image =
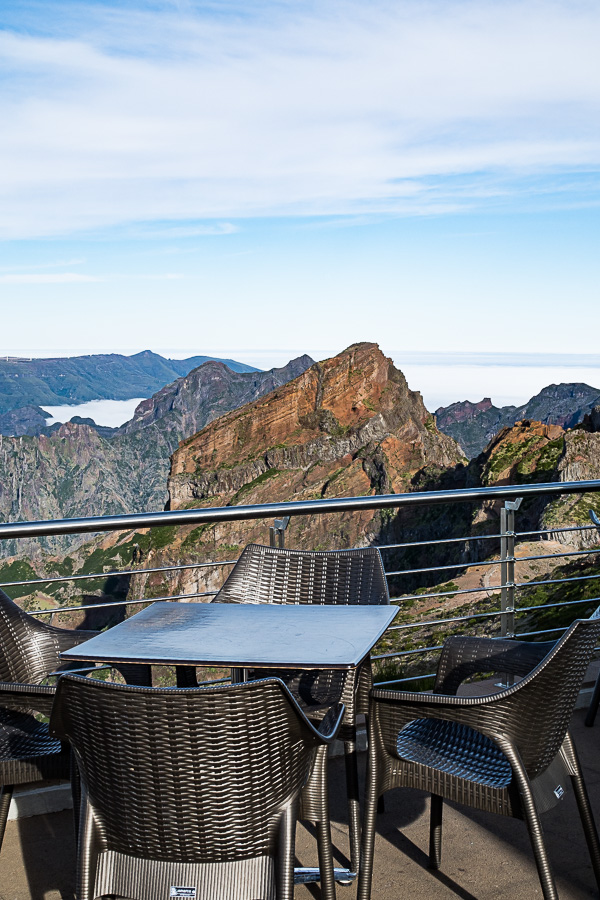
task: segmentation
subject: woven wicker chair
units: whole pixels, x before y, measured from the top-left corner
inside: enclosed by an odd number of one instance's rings
[[[289,550],[250,544],[244,550],[213,602],[366,605],[390,604],[387,582],[378,548],[368,548],[326,552]],[[371,665],[368,659],[361,667],[349,672],[327,670],[309,671],[278,671],[254,670],[252,678],[275,674],[282,679],[310,718],[316,720],[334,703],[341,700],[347,707],[339,737],[344,740],[349,818],[350,844],[350,864],[353,872],[358,871],[360,852],[360,817],[356,739],[356,716],[368,713],[368,695],[372,684]]]
[[[475,808],[526,820],[544,897],[549,900],[558,898],[545,847],[539,816],[560,801],[570,779],[575,794],[597,882],[600,887],[600,845],[577,755],[568,730],[568,723],[593,650],[600,634],[600,618],[577,620],[559,641],[544,645],[464,637],[450,638],[444,644],[433,694],[374,689],[371,693],[369,727],[369,764],[358,900],[370,900],[377,802],[380,795],[393,787],[415,787],[431,792],[430,867],[440,867],[443,797]],[[468,697],[454,695],[461,681],[478,672],[505,672],[525,677],[513,686],[491,695]]]
[[[170,896],[194,897],[198,900],[291,900],[293,895],[295,826],[299,794],[315,767],[322,786],[315,817],[327,826],[319,830],[319,852],[323,897],[334,900],[335,890],[326,785],[327,746],[337,733],[344,710],[342,703],[331,709],[318,730],[309,722],[279,678],[208,688],[154,688],[112,684],[67,674],[60,679],[49,732],[71,742],[81,775],[82,785],[76,898],[86,900],[107,895],[143,900],[164,900]]]
[[[58,654],[92,637],[95,632],[65,630],[42,623],[19,608],[4,592],[0,589],[0,849],[2,842],[14,785],[48,779],[69,777],[69,753],[67,748],[49,735],[47,725],[38,721],[32,713],[37,712],[50,715],[55,691],[54,687],[39,684],[50,674],[62,665]]]

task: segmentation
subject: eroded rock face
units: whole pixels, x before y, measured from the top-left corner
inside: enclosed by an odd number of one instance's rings
[[[169,492],[171,509],[208,505],[240,505],[327,497],[410,491],[415,474],[430,465],[447,469],[465,460],[455,441],[439,432],[419,393],[410,391],[404,377],[373,343],[356,344],[337,356],[316,364],[292,381],[259,400],[222,417],[180,445],[172,458]],[[310,548],[360,545],[372,540],[380,530],[380,514],[367,513],[292,519],[288,531],[288,546]],[[225,543],[242,546],[250,540],[266,541],[266,523],[247,522],[216,527]]]

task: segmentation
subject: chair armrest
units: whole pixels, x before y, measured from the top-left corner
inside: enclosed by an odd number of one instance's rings
[[[398,732],[411,721],[422,718],[441,719],[459,723],[478,731],[495,741],[504,737],[512,719],[520,712],[514,705],[513,695],[519,690],[519,684],[503,691],[482,696],[464,697],[448,695],[376,689],[371,691],[369,725],[377,732],[387,752],[395,756]]]
[[[321,721],[317,730],[321,737],[324,743],[330,744],[335,738],[339,731],[345,712],[345,704],[339,703],[330,707],[326,715]]]
[[[525,676],[540,662],[555,645],[555,641],[539,643],[480,637],[457,636],[449,638],[445,641],[439,661],[433,693],[450,695],[455,694],[462,683],[474,674],[495,673],[505,673],[518,676]]]
[[[32,709],[45,715],[49,715],[52,708],[56,688],[52,686],[6,682],[0,682],[0,707],[15,710]]]
[[[344,704],[340,702],[331,706],[325,715],[319,723],[318,727],[308,718],[304,710],[300,705],[284,683],[281,682],[283,688],[294,706],[299,717],[312,734],[320,744],[329,744],[335,739],[342,723],[346,708]]]

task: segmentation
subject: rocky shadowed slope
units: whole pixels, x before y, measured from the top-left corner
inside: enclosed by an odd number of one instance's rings
[[[25,406],[20,408],[14,409],[0,415],[0,434],[8,436],[36,435],[46,430],[46,421],[49,416],[44,410],[37,406]]]
[[[47,359],[0,358],[0,414],[29,406],[73,404],[100,399],[126,399],[149,396],[177,378],[186,375],[212,357],[198,356],[182,360],[170,360],[148,350],[131,356],[116,354],[96,354],[87,356]],[[238,372],[258,371],[254,368],[232,360],[220,360]]]
[[[580,422],[600,400],[600,390],[581,383],[573,383],[548,386],[522,406],[494,407],[489,397],[477,403],[466,401],[439,408],[435,414],[438,428],[458,441],[469,458],[477,456],[503,427],[509,427],[522,420],[531,420],[560,425],[564,428],[571,428]]]
[[[141,404],[132,420],[108,438],[91,425],[70,423],[47,430],[39,436],[0,437],[0,520],[13,521],[114,514],[162,509],[167,498],[166,490],[170,456],[180,440],[196,432],[216,415],[254,399],[296,376],[312,363],[309,357],[301,357],[285,366],[264,372],[235,373],[222,363],[208,362],[161,391],[158,396]],[[65,546],[65,542],[55,539],[45,542],[50,547]],[[17,551],[13,541],[3,550],[9,553]]]

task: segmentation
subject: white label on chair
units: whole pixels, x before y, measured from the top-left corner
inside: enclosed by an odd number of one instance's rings
[[[195,900],[196,896],[196,887],[170,886],[170,898],[192,898],[192,900]]]
[[[564,794],[564,790],[561,785],[559,785],[554,789],[554,793],[557,798],[558,799],[562,799],[562,798]]]

